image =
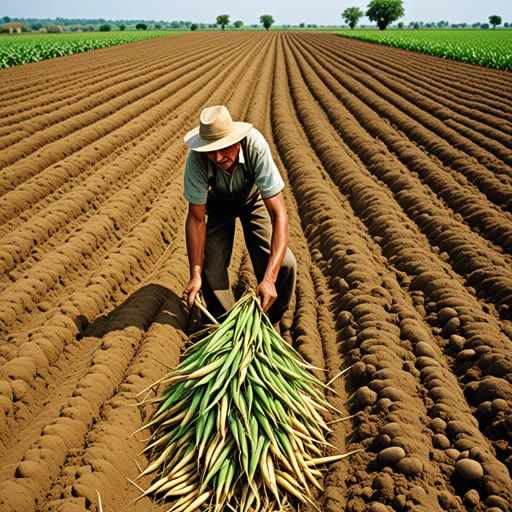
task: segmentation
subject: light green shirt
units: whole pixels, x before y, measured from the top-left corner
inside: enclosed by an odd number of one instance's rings
[[[235,197],[246,188],[244,169],[248,158],[250,162],[250,167],[254,175],[255,183],[264,199],[274,196],[284,188],[284,183],[272,158],[269,146],[261,133],[253,127],[247,136],[247,155],[243,154],[242,147],[239,152],[239,163],[231,176],[215,166],[208,158],[206,168],[204,156],[200,153],[192,150],[188,153],[184,178],[184,198],[192,204],[199,205],[206,204],[209,186],[208,182],[209,170],[216,176],[216,193],[221,196],[231,196]]]

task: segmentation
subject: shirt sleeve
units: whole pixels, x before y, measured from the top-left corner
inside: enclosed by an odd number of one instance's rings
[[[184,198],[190,203],[196,205],[202,205],[206,203],[208,191],[208,182],[207,169],[204,168],[201,156],[198,152],[191,150],[188,155],[184,175]]]
[[[251,164],[255,178],[255,182],[261,193],[261,196],[265,199],[272,197],[281,191],[284,187],[284,183],[279,172],[273,160],[268,144],[262,134],[258,130],[253,129],[248,136],[247,141],[247,147]]]

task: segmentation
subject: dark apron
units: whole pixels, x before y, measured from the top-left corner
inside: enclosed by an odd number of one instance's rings
[[[207,211],[213,211],[221,209],[231,208],[244,205],[254,199],[259,192],[259,190],[255,183],[255,178],[251,168],[249,157],[246,146],[246,138],[241,141],[240,149],[243,153],[245,158],[245,165],[243,166],[244,178],[244,187],[236,192],[223,191],[219,191],[217,187],[217,179],[218,173],[224,172],[220,169],[204,155],[204,163],[207,167],[208,173],[208,184],[209,188],[208,192],[206,205]]]

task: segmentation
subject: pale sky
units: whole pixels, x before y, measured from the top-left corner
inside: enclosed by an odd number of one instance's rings
[[[263,13],[272,15],[277,25],[285,24],[296,25],[300,23],[323,25],[343,25],[341,14],[346,7],[359,7],[364,13],[370,0],[260,0],[256,1],[226,0],[141,0],[3,0],[0,6],[0,18],[4,16],[27,18],[103,18],[107,20],[136,19],[162,21],[189,21],[201,23],[214,23],[217,16],[221,14],[229,14],[231,22],[241,20],[246,25],[259,23],[259,18]],[[437,22],[443,20],[452,23],[461,23],[488,22],[488,17],[495,14],[501,16],[504,22],[512,23],[512,0],[404,0],[405,16],[399,20],[407,24],[412,21]],[[364,16],[358,24],[370,24],[369,20]]]

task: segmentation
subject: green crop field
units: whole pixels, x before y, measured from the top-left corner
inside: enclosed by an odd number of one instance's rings
[[[123,44],[151,38],[160,37],[178,33],[179,31],[117,31],[113,32],[97,32],[46,34],[31,34],[0,37],[0,69],[13,66],[97,49],[105,47]]]
[[[389,29],[384,31],[356,29],[338,32],[339,35],[419,52],[487,67],[512,71],[512,30],[452,29],[422,29],[418,30],[404,29]]]

